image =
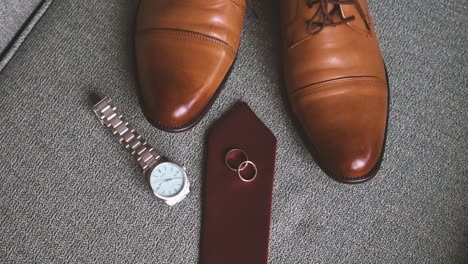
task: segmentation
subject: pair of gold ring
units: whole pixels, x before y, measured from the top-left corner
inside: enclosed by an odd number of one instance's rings
[[[235,171],[240,179],[245,182],[252,182],[256,178],[257,174],[257,168],[253,161],[249,161],[247,154],[243,150],[239,149],[232,149],[227,152],[225,157],[225,161],[226,165],[230,170]]]

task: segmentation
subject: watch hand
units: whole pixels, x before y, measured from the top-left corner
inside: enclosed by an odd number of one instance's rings
[[[158,187],[155,189],[159,190],[162,184],[168,182],[172,180],[176,180],[178,178],[168,178],[170,179],[165,179],[159,183]]]
[[[167,182],[172,180],[176,180],[178,178],[168,178],[170,179],[165,179],[164,182]]]

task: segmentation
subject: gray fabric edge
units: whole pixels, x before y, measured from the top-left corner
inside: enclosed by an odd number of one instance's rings
[[[10,47],[8,47],[4,55],[0,60],[0,73],[14,55],[23,42],[40,19],[47,10],[50,5],[54,0],[44,0],[39,6],[36,10],[35,14],[32,14],[30,18],[26,22],[20,30],[20,32],[14,40]]]

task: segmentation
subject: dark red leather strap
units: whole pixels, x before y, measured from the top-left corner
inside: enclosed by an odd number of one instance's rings
[[[202,264],[249,264],[268,263],[269,235],[271,212],[272,191],[276,150],[276,139],[269,129],[260,121],[246,104],[242,103],[215,125],[209,135],[208,142],[208,156],[204,192],[200,254]],[[235,148],[244,150],[250,160],[255,163],[258,171],[257,177],[251,182],[244,182],[238,178],[237,173],[227,168],[224,158],[227,152]]]

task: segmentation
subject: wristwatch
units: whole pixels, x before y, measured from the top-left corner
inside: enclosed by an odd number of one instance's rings
[[[155,196],[161,199],[167,204],[172,206],[184,199],[189,192],[189,183],[185,167],[182,166],[158,154],[128,122],[123,116],[121,112],[117,110],[111,99],[106,97],[93,107],[95,113],[103,125],[109,127],[118,140],[132,155],[141,167]]]

